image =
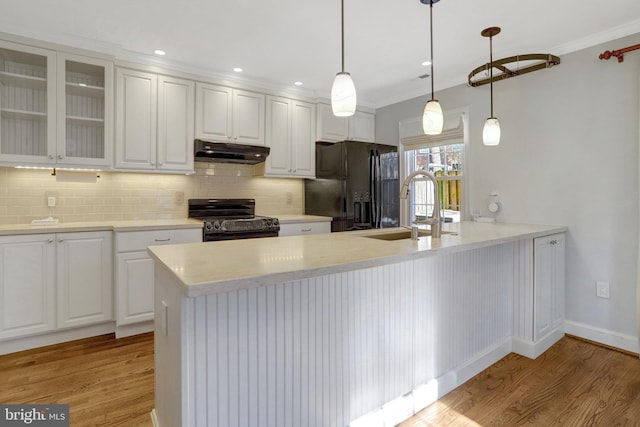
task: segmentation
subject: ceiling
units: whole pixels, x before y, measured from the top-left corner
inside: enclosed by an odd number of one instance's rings
[[[100,1],[78,0],[2,0],[0,31],[113,54],[122,59],[151,62],[170,68],[274,90],[280,89],[313,97],[328,97],[335,73],[340,71],[340,0],[118,0]],[[488,62],[489,42],[479,33],[488,26],[501,26],[502,32],[493,39],[495,59],[518,54],[543,53],[563,54],[640,31],[640,2],[636,0],[539,0],[534,2],[510,0],[444,0],[434,4],[434,69],[436,91],[466,82],[468,73],[475,67]],[[351,73],[357,89],[358,103],[375,108],[429,93],[431,80],[417,78],[430,70],[420,64],[429,57],[429,7],[418,0],[345,0],[345,70]],[[153,56],[153,49],[164,49],[168,54],[162,58]],[[233,67],[243,67],[243,74],[233,73]],[[294,88],[293,81],[303,81],[303,86]]]

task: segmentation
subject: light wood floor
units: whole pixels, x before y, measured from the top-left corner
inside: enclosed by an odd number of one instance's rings
[[[400,427],[453,426],[611,426],[640,426],[640,360],[636,357],[607,349],[566,336],[536,361],[512,353],[404,423]],[[70,403],[71,426],[151,426],[149,414],[154,405],[153,334],[116,340],[109,335],[17,353],[0,357],[0,403]]]

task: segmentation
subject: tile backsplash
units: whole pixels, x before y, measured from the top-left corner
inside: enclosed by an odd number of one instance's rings
[[[196,174],[188,176],[180,175],[116,172],[100,172],[96,183],[78,182],[59,182],[50,170],[15,169],[8,167],[0,167],[0,224],[23,224],[49,216],[47,196],[56,196],[56,206],[52,210],[52,216],[63,222],[76,222],[110,220],[187,218],[187,200],[191,198],[255,198],[257,213],[275,216],[279,214],[300,214],[304,212],[304,181],[300,179],[290,179],[253,177],[253,166],[209,163],[196,163]]]

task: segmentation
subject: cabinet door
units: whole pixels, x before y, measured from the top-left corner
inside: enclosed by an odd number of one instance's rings
[[[56,52],[4,41],[0,42],[0,162],[14,164],[55,164],[56,143]]]
[[[348,138],[350,140],[365,142],[375,142],[375,114],[361,111],[356,111],[354,115],[348,118],[349,133]]]
[[[267,144],[270,148],[270,152],[267,158],[265,168],[266,174],[275,175],[290,175],[292,171],[291,144],[291,104],[289,99],[267,96],[266,121],[266,140]]]
[[[158,81],[158,120],[157,169],[177,171],[193,171],[194,153],[193,145],[194,135],[194,105],[195,83],[191,81],[163,76],[159,76]]]
[[[318,103],[317,106],[317,141],[336,142],[346,140],[348,137],[348,120],[344,117],[337,117],[333,115],[331,105],[322,103]]]
[[[538,340],[556,328],[561,326],[564,319],[565,259],[565,239],[564,234],[557,234],[534,239],[534,341]]]
[[[157,79],[156,75],[128,69],[117,69],[117,110],[116,133],[116,167],[126,169],[155,169],[156,165],[157,86]]]
[[[233,142],[244,144],[259,145],[265,145],[265,95],[247,91],[233,90]]]
[[[113,316],[112,291],[112,239],[111,232],[86,232],[84,233],[62,233],[57,235],[57,251],[58,319],[57,326],[61,328],[92,324],[112,320]]]
[[[58,164],[110,166],[112,162],[113,136],[113,64],[107,61],[68,54],[58,53],[58,102],[57,149],[56,160]]]
[[[318,222],[298,223],[294,223],[280,224],[279,237],[298,235],[314,234],[331,233],[331,221],[327,221],[325,222]]]
[[[232,89],[225,87],[201,83],[196,83],[196,117],[195,121],[196,133],[196,138],[220,141],[227,141],[233,136],[232,105]]]
[[[316,115],[315,106],[309,103],[293,100],[291,109],[292,111],[292,133],[291,144],[293,151],[293,175],[303,177],[315,178],[315,139]]]
[[[0,237],[0,293],[2,297],[0,301],[0,339],[30,335],[55,329],[55,252],[54,235],[50,235],[39,235]]]
[[[123,325],[130,324],[154,319],[154,263],[145,250],[136,252],[121,253],[117,255],[117,264],[116,268],[117,272],[117,325]]]

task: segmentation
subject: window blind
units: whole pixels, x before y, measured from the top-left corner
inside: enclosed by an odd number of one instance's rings
[[[440,135],[424,135],[422,128],[422,123],[421,118],[414,119],[409,121],[400,122],[399,129],[400,140],[405,151],[424,148],[428,148],[445,145],[460,144],[464,144],[464,125],[462,115],[457,114],[454,116],[449,116],[445,115],[443,130]]]

